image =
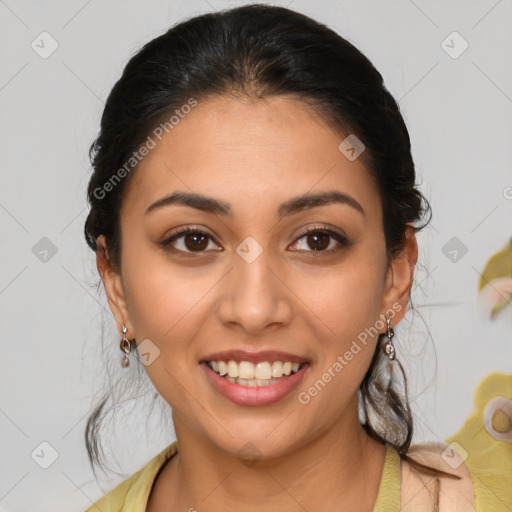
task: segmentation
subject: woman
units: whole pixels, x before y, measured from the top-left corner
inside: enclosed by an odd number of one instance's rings
[[[91,208],[85,227],[86,240],[97,255],[97,264],[121,337],[122,365],[143,363],[151,382],[171,408],[177,441],[88,510],[248,510],[313,511],[474,510],[473,485],[465,463],[448,464],[442,454],[445,444],[410,448],[413,429],[403,374],[393,342],[393,329],[406,314],[418,252],[415,233],[428,222],[429,204],[417,189],[408,133],[396,102],[384,86],[381,75],[357,49],[333,31],[303,15],[284,8],[253,5],[191,18],[146,44],[127,65],[107,100],[98,137],[91,149],[94,171],[87,190]],[[91,460],[98,462],[95,433],[101,407],[91,416],[86,433]]]

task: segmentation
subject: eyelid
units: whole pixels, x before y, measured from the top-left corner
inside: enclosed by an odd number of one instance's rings
[[[311,232],[321,231],[324,232],[333,233],[337,235],[346,239],[346,235],[340,230],[339,231],[329,225],[323,224],[315,224],[310,226],[303,231],[298,235],[296,239],[300,238],[305,235]]]

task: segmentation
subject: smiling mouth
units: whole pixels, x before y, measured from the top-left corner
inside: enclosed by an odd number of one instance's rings
[[[300,371],[308,362],[301,363],[286,361],[279,361],[254,363],[247,361],[242,361],[238,362],[233,360],[225,361],[220,360],[218,361],[202,361],[216,373],[230,382],[249,387],[257,387],[273,385]]]

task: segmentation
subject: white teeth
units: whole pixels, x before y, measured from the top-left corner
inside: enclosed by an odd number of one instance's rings
[[[274,361],[272,365],[272,377],[280,378],[283,374],[283,363],[280,361]]]
[[[253,363],[251,362],[243,361],[239,363],[238,370],[238,375],[240,378],[247,379],[254,379],[255,375],[255,367]]]
[[[222,376],[226,375],[227,373],[227,366],[225,362],[223,361],[219,361],[218,364],[218,373]],[[212,363],[212,368],[213,366],[213,361]],[[214,371],[216,371],[214,367]]]
[[[209,364],[214,371],[231,382],[251,387],[260,386],[265,386],[275,384],[283,375],[288,376],[299,371],[300,364],[295,362],[289,362],[275,361],[271,363],[267,361],[255,364],[248,361],[243,361],[237,362],[233,360],[226,361],[210,361]]]
[[[271,366],[269,362],[261,362],[256,365],[254,378],[258,380],[269,380],[272,376]]]
[[[241,361],[238,365],[238,372],[237,376],[244,379],[251,380],[251,379],[268,380],[272,377],[272,371],[271,366],[269,362],[260,362],[255,365],[251,362],[245,361]],[[233,361],[228,362],[228,371],[229,369],[229,364],[232,363],[237,364]],[[234,366],[232,366],[232,373],[235,374]],[[236,375],[228,374],[231,376],[235,376]],[[214,371],[216,371],[214,367]]]
[[[266,380],[254,379],[248,379],[238,378],[234,379],[227,376],[226,378],[231,382],[241,385],[249,387],[255,387],[272,385],[277,383],[280,379],[270,379]]]
[[[244,385],[250,387],[256,387],[257,383],[258,382],[254,379],[250,379],[236,378],[235,381],[237,384]]]
[[[227,372],[230,377],[235,378],[239,376],[238,371],[238,365],[235,361],[231,360],[230,360],[227,365]]]

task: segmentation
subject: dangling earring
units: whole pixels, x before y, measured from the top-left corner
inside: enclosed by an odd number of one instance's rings
[[[131,349],[131,341],[126,338],[126,336],[127,328],[123,325],[122,324],[123,337],[121,340],[120,345],[120,349],[124,352],[124,356],[122,357],[120,362],[121,366],[121,367],[126,368],[129,366],[130,362],[128,358],[129,353],[130,355]]]
[[[392,339],[394,335],[394,333],[393,329],[390,324],[390,317],[388,316],[386,317],[387,327],[387,331],[386,335],[388,339],[385,344],[383,348],[384,353],[387,355],[390,360],[394,360],[395,358],[395,348],[393,344]]]

